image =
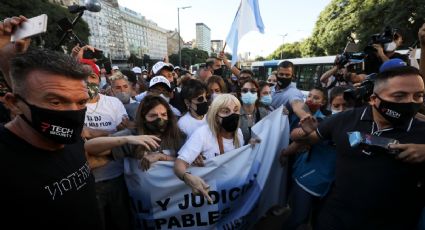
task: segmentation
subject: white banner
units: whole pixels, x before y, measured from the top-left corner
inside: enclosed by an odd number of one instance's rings
[[[283,172],[278,160],[279,151],[288,145],[289,137],[289,128],[287,116],[282,114],[282,107],[269,114],[251,129],[261,140],[261,143],[252,148],[248,145],[206,161],[204,167],[190,167],[191,173],[204,179],[210,186],[209,194],[214,201],[210,205],[203,196],[192,194],[190,187],[176,177],[173,172],[173,162],[160,162],[153,164],[146,173],[140,169],[138,161],[131,159],[125,159],[125,177],[130,195],[137,214],[137,226],[142,229],[235,229],[246,228],[253,225],[272,205],[280,204],[284,196],[282,183],[284,183]]]

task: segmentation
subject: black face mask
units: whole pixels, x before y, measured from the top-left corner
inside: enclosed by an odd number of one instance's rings
[[[29,104],[28,102],[18,95],[15,96],[22,101],[30,108],[31,114],[31,121],[22,114],[19,116],[31,126],[31,127],[44,136],[49,139],[57,143],[64,144],[71,144],[76,142],[81,136],[81,134],[84,124],[86,109],[78,110],[67,110],[63,111],[57,110],[52,110],[38,107],[34,105]]]
[[[206,114],[208,112],[209,104],[208,102],[203,102],[196,105],[197,109],[193,111],[199,116],[202,116]]]
[[[148,130],[152,133],[163,133],[165,130],[167,126],[168,122],[168,120],[160,119],[162,118],[158,118],[155,120],[150,122],[146,122],[145,125]]]
[[[392,124],[395,125],[402,125],[408,123],[417,113],[422,103],[397,103],[384,100],[377,95],[376,96],[380,101],[380,103],[378,107],[374,106],[381,115],[388,121]]]
[[[239,116],[241,115],[237,114],[234,113],[229,116],[225,117],[222,117],[222,120],[221,125],[224,129],[225,131],[230,132],[234,132],[237,130],[239,122]]]
[[[213,75],[222,76],[223,74],[223,69],[221,66],[220,68],[213,70]]]
[[[277,78],[277,83],[281,89],[283,89],[289,86],[292,80],[292,78]]]

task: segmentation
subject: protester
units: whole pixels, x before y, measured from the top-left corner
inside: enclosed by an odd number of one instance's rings
[[[27,49],[18,46],[26,41],[18,41],[14,44],[10,44],[10,35],[27,18],[21,17],[7,18],[0,23],[0,42],[0,50],[2,73],[8,76],[8,84],[12,86],[13,92],[5,93],[5,105],[18,115],[9,123],[0,126],[0,149],[5,163],[1,168],[1,179],[5,189],[1,200],[2,206],[6,210],[3,214],[3,225],[21,229],[99,229],[100,223],[95,197],[94,180],[84,154],[83,143],[80,135],[84,122],[85,105],[88,99],[87,90],[85,80],[89,73],[73,58],[60,53],[37,49],[22,53],[10,61],[3,59],[5,53],[14,55]],[[10,64],[6,73],[4,67]]]
[[[132,90],[129,82],[127,78],[128,77],[124,75],[120,72],[117,72],[112,75],[110,79],[111,83],[111,87],[113,96],[119,99],[123,104],[129,117],[130,121],[134,121],[136,117],[136,112],[139,105],[140,104],[136,101],[132,99],[131,94]]]
[[[126,160],[134,160],[139,161],[143,170],[148,170],[152,164],[158,161],[172,161],[176,158],[176,153],[183,144],[185,137],[183,133],[178,129],[176,118],[166,101],[162,98],[157,96],[149,95],[143,101],[140,105],[137,112],[137,120],[135,129],[127,129],[116,133],[108,137],[101,137],[89,140],[85,144],[88,154],[96,156],[102,155],[108,155],[112,154],[114,159],[118,160],[124,157],[130,157]]]
[[[253,126],[269,113],[264,107],[259,106],[259,85],[255,80],[251,79],[247,79],[242,85],[241,90],[241,94],[240,99],[242,103],[240,114],[240,127],[242,131],[244,138],[244,143],[248,143],[252,136],[251,127]]]
[[[269,112],[275,110],[273,109],[275,108],[271,107],[272,99],[272,95],[271,97],[272,92],[270,84],[264,81],[259,81],[259,86],[260,98],[259,103],[260,101],[260,106],[264,107],[265,109],[269,111]]]
[[[226,85],[222,77],[214,75],[210,77],[207,82],[208,94],[211,98],[212,100],[220,94],[227,93],[227,90]]]
[[[207,124],[205,115],[208,113],[209,103],[207,97],[207,88],[203,83],[198,80],[191,79],[185,83],[182,89],[181,95],[187,108],[186,114],[179,119],[178,124],[179,128],[185,133],[187,137],[190,137],[195,130],[200,127]]]
[[[324,141],[310,146],[295,142],[292,142],[287,149],[283,150],[280,157],[281,161],[286,156],[297,154],[294,162],[291,166],[292,183],[290,183],[289,204],[292,211],[288,219],[284,224],[283,229],[298,229],[303,225],[305,226],[309,224],[309,220],[315,221],[317,212],[322,198],[327,195],[331,187],[335,177],[335,164],[336,154],[334,144],[329,141]],[[323,110],[327,101],[324,90],[312,89],[309,94],[306,103],[317,120],[321,121],[326,118],[325,114]],[[296,139],[302,137],[303,130],[298,127],[291,131],[291,138]],[[340,96],[339,92],[332,92],[333,97],[330,102],[331,105],[336,103],[335,101],[336,95]],[[336,86],[332,91],[339,90]],[[344,111],[344,107],[340,106],[342,110],[340,112]]]
[[[207,123],[209,124],[198,128],[190,137],[178,153],[178,158],[176,159],[174,169],[176,176],[190,186],[195,194],[203,194],[210,202],[211,200],[207,192],[209,186],[201,178],[195,175],[191,175],[187,168],[196,160],[199,154],[206,160],[240,147],[243,143],[243,136],[241,130],[238,128],[239,124],[240,109],[241,105],[238,99],[232,95],[227,94],[223,94],[216,97],[216,98],[212,103],[207,115]]]

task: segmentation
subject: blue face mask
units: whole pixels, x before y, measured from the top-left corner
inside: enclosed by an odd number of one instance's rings
[[[263,96],[261,97],[260,102],[265,105],[268,106],[272,103],[272,97],[269,93],[269,95]]]
[[[243,103],[244,104],[251,105],[255,103],[257,99],[257,93],[254,93],[248,92],[246,93],[242,93],[241,95],[241,99]]]

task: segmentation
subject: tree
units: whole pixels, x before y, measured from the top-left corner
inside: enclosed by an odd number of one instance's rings
[[[407,0],[403,1],[403,5],[400,5],[400,1],[394,0],[333,0],[321,13],[313,31],[312,38],[306,48],[308,50],[307,55],[312,55],[316,56],[322,54],[322,50],[327,55],[337,54],[342,52],[348,40],[347,37],[351,36],[358,40],[361,47],[365,47],[371,38],[371,35],[383,32],[385,26],[390,26],[394,28],[400,28],[403,35],[404,44],[407,46],[417,39],[417,31],[424,21],[423,16],[425,13],[425,5],[423,0]]]
[[[291,43],[283,44],[275,50],[272,54],[267,57],[267,59],[282,59],[297,58],[301,57],[301,51],[302,43],[304,42],[293,42],[295,43]]]
[[[255,59],[255,61],[265,61],[266,59],[265,58],[261,56],[257,56]]]
[[[67,9],[58,5],[51,3],[46,0],[33,0],[29,1],[25,0],[15,0],[11,1],[2,1],[0,4],[0,18],[3,18],[20,15],[23,15],[29,18],[43,14],[48,14],[48,21],[47,32],[41,36],[44,42],[44,46],[48,48],[54,48],[59,42],[57,22],[61,19],[65,17],[71,20],[76,16],[69,13]],[[80,19],[78,23],[74,27],[74,32],[83,42],[87,43],[90,34],[89,29],[87,23]],[[69,44],[68,49],[70,49],[74,44]]]
[[[208,59],[208,54],[206,51],[200,50],[196,48],[192,49],[187,48],[183,48],[181,51],[181,59],[182,67],[189,68],[191,65],[199,63],[205,63],[206,59]],[[169,56],[169,61],[174,65],[178,65],[179,63],[179,58],[178,54],[173,54]]]

